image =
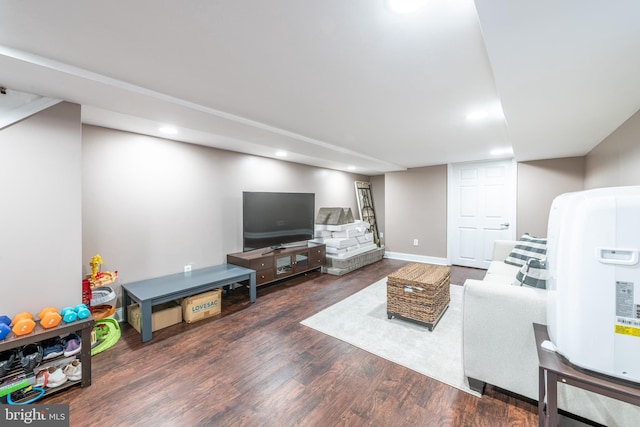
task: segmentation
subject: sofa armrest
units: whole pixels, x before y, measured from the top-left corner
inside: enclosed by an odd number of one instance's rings
[[[546,324],[546,291],[542,289],[516,286],[500,283],[474,280],[468,279],[464,285],[463,308],[463,360],[465,376],[499,387],[536,400],[538,396],[538,362],[532,323]]]
[[[472,378],[476,389],[482,389],[478,382],[491,384],[498,387],[538,401],[538,360],[532,323],[546,324],[546,290],[535,288],[515,286],[497,281],[482,281],[467,279],[464,285],[463,302],[463,361],[465,377]],[[558,387],[558,407],[577,415],[604,425],[615,427],[635,426],[640,418],[640,407],[591,392],[560,383]]]
[[[493,250],[492,256],[492,260],[497,261],[504,261],[508,256],[515,246],[518,241],[508,240],[495,240]]]

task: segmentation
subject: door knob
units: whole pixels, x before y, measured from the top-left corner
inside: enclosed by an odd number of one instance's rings
[[[510,224],[507,222],[505,223],[500,224],[501,227],[503,227],[503,229],[508,229]]]

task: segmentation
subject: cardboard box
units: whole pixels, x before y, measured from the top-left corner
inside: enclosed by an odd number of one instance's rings
[[[182,306],[182,315],[185,322],[190,323],[204,319],[221,313],[221,289],[217,289],[215,290],[195,295],[194,295],[184,299],[181,304]]]
[[[181,306],[174,302],[168,302],[166,303],[157,305],[152,307],[152,332],[182,322],[182,310]],[[139,332],[141,332],[141,322],[140,309],[138,304],[133,304],[128,306],[128,322]]]

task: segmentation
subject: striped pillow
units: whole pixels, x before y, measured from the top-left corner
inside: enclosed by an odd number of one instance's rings
[[[504,262],[511,265],[522,266],[531,258],[540,259],[546,259],[546,253],[547,239],[537,238],[533,237],[528,234],[524,234],[516,244],[516,245]]]
[[[539,260],[531,257],[521,268],[518,272],[515,281],[511,284],[518,286],[528,286],[542,289],[546,289],[547,269],[546,260]]]

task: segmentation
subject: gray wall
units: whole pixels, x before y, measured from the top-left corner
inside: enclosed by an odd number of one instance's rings
[[[405,254],[441,258],[447,258],[447,237],[446,233],[447,221],[447,168],[443,165],[385,174],[385,222],[380,227],[385,233],[387,251]],[[551,203],[556,196],[565,192],[582,190],[584,177],[584,157],[575,157],[518,163],[517,206],[517,237],[525,232],[540,236],[546,236],[548,216]],[[374,176],[371,180],[374,190],[378,179]],[[419,246],[412,246],[413,238],[419,239]]]
[[[368,177],[242,154],[87,125],[83,128],[82,177],[82,200],[83,234],[82,257],[88,271],[88,260],[97,253],[102,256],[105,271],[119,270],[121,283],[180,272],[186,264],[192,264],[194,269],[226,262],[226,253],[242,251],[242,191],[316,192],[316,210],[321,207],[350,207],[357,213],[354,180],[368,181]]]
[[[81,302],[82,259],[81,254],[81,142],[80,105],[61,103],[1,130],[0,131],[0,258],[2,293],[0,300],[0,314],[12,317],[19,312],[28,311],[35,315],[44,307],[53,306],[59,309]]]
[[[20,311],[36,312],[48,305],[60,307],[80,303],[82,276],[89,271],[88,260],[97,253],[103,257],[105,270],[118,270],[124,282],[181,271],[187,262],[196,268],[223,262],[226,253],[241,250],[241,194],[243,190],[316,192],[316,207],[350,207],[357,212],[353,181],[370,179],[364,176],[333,171],[95,127],[80,125],[80,106],[68,103],[62,103],[0,131],[0,189],[3,202],[0,211],[0,269],[3,274],[3,296],[0,300],[0,313],[11,316]],[[545,228],[550,200],[557,194],[580,189],[580,167],[584,160],[584,188],[640,184],[640,112],[636,114],[583,158],[558,159],[520,163],[518,193],[519,205],[518,232],[541,233]],[[409,170],[371,178],[379,229],[383,232],[387,251],[436,257],[447,257],[446,220],[447,168],[443,165]],[[420,247],[411,245],[414,238],[420,239]]]
[[[586,189],[614,186],[635,185],[640,185],[640,110],[632,116],[609,136],[594,148],[586,157],[585,184]]]
[[[406,171],[386,173],[385,178],[385,238],[387,251],[423,256],[447,258],[447,165],[442,165],[410,169]],[[419,246],[413,246],[413,239],[419,239]]]
[[[567,158],[533,161],[518,163],[517,206],[517,229],[516,236],[518,237],[525,233],[540,237],[547,237],[548,215],[553,199],[559,195],[568,192],[579,191],[584,188],[585,157],[580,157]]]

